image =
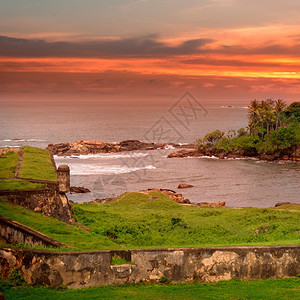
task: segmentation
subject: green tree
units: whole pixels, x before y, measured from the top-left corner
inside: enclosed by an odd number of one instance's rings
[[[283,119],[284,113],[283,115],[284,109],[285,109],[287,105],[286,104],[283,100],[279,99],[276,101],[275,102],[275,109],[276,121],[276,125],[275,130],[279,130],[277,129],[282,126]]]
[[[288,121],[289,122],[295,121],[300,122],[300,102],[292,102],[284,111],[284,115]]]

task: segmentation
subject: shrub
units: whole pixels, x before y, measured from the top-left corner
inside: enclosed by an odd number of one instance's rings
[[[220,150],[224,150],[224,151],[228,152],[233,150],[233,140],[227,137],[223,137],[216,143],[215,147]]]
[[[225,133],[219,130],[216,130],[210,133],[206,134],[203,140],[206,143],[210,146],[214,145],[215,143],[223,137],[224,134]]]
[[[285,149],[297,144],[300,143],[300,128],[299,123],[292,123],[287,127],[283,127],[279,128],[276,132],[275,130],[266,135],[264,141],[264,147],[266,151],[272,151]]]

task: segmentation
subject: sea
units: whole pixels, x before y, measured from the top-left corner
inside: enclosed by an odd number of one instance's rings
[[[164,101],[151,100],[147,101],[89,100],[74,101],[61,99],[48,101],[28,100],[0,100],[0,147],[6,146],[14,147],[27,145],[44,148],[50,143],[71,142],[82,140],[97,140],[107,142],[117,142],[134,139],[149,142],[179,143],[183,145],[194,142],[209,132],[218,129],[226,132],[231,129],[236,130],[247,125],[247,104],[235,102],[226,105],[221,101],[201,101],[190,95],[186,97]],[[55,157],[56,165],[68,164],[71,171],[71,185],[89,188],[92,192],[84,194],[68,194],[68,198],[76,202],[83,202],[117,196],[126,191],[136,191],[154,188],[165,188],[179,192],[193,203],[224,201],[228,207],[272,207],[279,202],[291,202],[300,203],[300,164],[291,162],[270,162],[253,159],[227,159],[221,160],[213,157],[181,158],[167,158],[168,154],[176,150],[170,145],[165,149],[75,156],[69,157]],[[195,186],[187,189],[177,189],[182,182]]]

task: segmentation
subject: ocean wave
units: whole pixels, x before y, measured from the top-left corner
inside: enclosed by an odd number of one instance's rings
[[[19,146],[13,145],[1,145],[0,147],[3,148],[1,147],[6,148],[19,148]]]
[[[22,142],[44,142],[47,140],[37,139],[22,139],[24,138],[20,139],[16,138],[17,139],[6,139],[0,140],[0,141],[9,142],[17,142],[15,143]]]
[[[240,106],[228,105],[219,106],[222,108],[227,108],[225,109],[230,108],[236,108],[243,109],[247,109],[250,107],[246,106]]]
[[[116,166],[117,165],[103,166],[86,165],[80,164],[72,164],[68,167],[70,167],[70,174],[73,175],[97,175],[122,174],[129,173],[141,170],[149,170],[156,169],[156,167],[152,165],[151,165],[140,167]]]
[[[114,158],[118,159],[123,158],[132,158],[145,157],[149,155],[148,153],[141,153],[137,152],[135,153],[117,154],[113,153],[115,154],[108,153],[106,154],[94,154],[82,155],[74,156],[76,155],[68,156],[60,156],[54,155],[54,157],[56,160],[63,159],[84,159],[82,160],[91,159],[99,159],[97,158],[106,159],[110,159]]]
[[[167,145],[163,148],[166,150],[170,150],[175,149],[175,147],[171,145]]]
[[[25,141],[32,142],[44,142],[47,140],[37,139],[29,139]]]

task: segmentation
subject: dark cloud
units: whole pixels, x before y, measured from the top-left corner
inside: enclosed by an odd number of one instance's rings
[[[0,36],[0,56],[15,57],[93,57],[97,58],[132,57],[150,57],[174,55],[184,55],[206,53],[233,54],[236,55],[290,55],[299,56],[300,50],[300,42],[292,46],[288,46],[276,44],[268,44],[258,47],[246,47],[238,45],[230,46],[222,45],[214,49],[205,46],[215,41],[211,39],[195,39],[187,40],[176,46],[172,46],[160,41],[156,35],[149,35],[149,36],[111,40],[86,41],[78,42],[61,41],[59,42],[52,42],[41,39],[32,39],[16,38],[4,36]],[[247,66],[252,66],[250,62]],[[233,65],[236,63],[232,61]]]
[[[177,55],[199,53],[204,46],[213,41],[209,39],[194,39],[186,41],[177,46],[169,46],[166,44],[157,40],[154,36],[131,38],[112,40],[106,40],[83,42],[50,42],[40,39],[31,39],[15,38],[4,36],[0,36],[0,56],[17,57],[111,57],[115,56],[119,57],[126,56],[145,56],[168,55]]]
[[[258,47],[245,47],[237,45],[231,46],[223,45],[221,46],[217,49],[215,51],[222,54],[246,55],[288,55],[299,56],[300,52],[300,42],[299,44],[295,44],[291,46],[288,46],[276,44],[268,44]]]

